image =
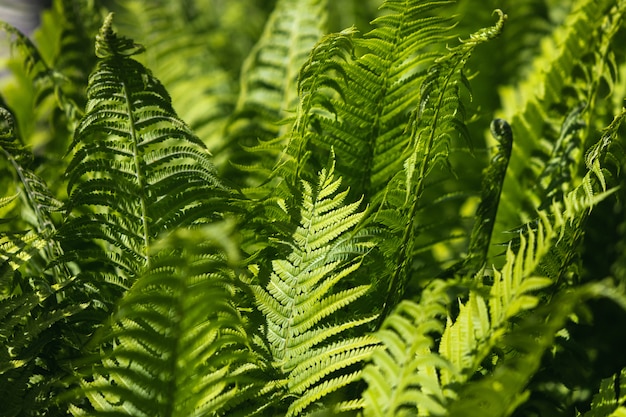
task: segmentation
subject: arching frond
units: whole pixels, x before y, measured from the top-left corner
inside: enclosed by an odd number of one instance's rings
[[[333,97],[332,103],[334,110],[330,114],[320,113],[314,120],[325,133],[316,137],[313,144],[327,153],[332,146],[337,156],[338,171],[346,181],[353,185],[355,195],[365,195],[368,201],[385,187],[387,183],[402,167],[404,160],[403,155],[410,140],[407,127],[410,113],[419,103],[419,88],[426,76],[426,70],[439,55],[436,45],[443,46],[450,36],[448,30],[453,24],[450,19],[437,17],[432,11],[450,5],[448,1],[384,1],[382,8],[389,12],[373,21],[374,29],[356,41],[356,46],[364,51],[342,66],[345,76],[337,81],[341,84],[341,98]]]
[[[341,319],[337,313],[365,294],[369,286],[365,285],[339,290],[340,282],[360,267],[360,257],[372,246],[369,242],[360,240],[351,231],[363,217],[364,213],[357,211],[360,202],[343,205],[348,191],[338,192],[342,180],[334,178],[334,166],[321,171],[318,185],[314,187],[303,181],[303,198],[300,224],[288,244],[293,249],[287,258],[273,261],[273,268],[267,288],[255,287],[254,291],[259,309],[265,314],[267,322],[267,338],[275,366],[287,379],[287,395],[297,396],[287,411],[288,416],[296,415],[318,400],[357,380],[358,372],[345,372],[369,356],[377,341],[370,336],[336,338],[371,321],[375,317]],[[344,370],[342,377],[335,377],[335,371]]]
[[[467,303],[460,302],[458,315],[454,321],[449,319],[438,350],[454,366],[452,371],[441,369],[442,384],[465,382],[481,369],[483,362],[497,345],[503,352],[510,348],[506,339],[514,327],[511,323],[519,317],[524,317],[528,311],[535,310],[542,300],[549,299],[552,293],[545,290],[551,286],[556,286],[571,262],[565,258],[574,252],[580,241],[579,231],[590,210],[614,191],[604,191],[591,168],[580,185],[566,195],[562,202],[552,204],[549,212],[539,212],[538,222],[522,231],[514,252],[510,246],[506,254],[506,263],[502,268],[493,271],[488,298],[481,289],[471,292]],[[619,125],[620,116],[605,132],[606,143],[610,142],[611,135]],[[595,154],[590,158],[599,163],[601,151],[597,145]],[[542,354],[540,349],[533,360],[538,362]],[[483,271],[477,274],[482,278]]]

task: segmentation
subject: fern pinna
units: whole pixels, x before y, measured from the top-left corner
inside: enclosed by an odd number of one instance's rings
[[[0,395],[0,415],[292,416],[321,415],[372,416],[430,415],[487,416],[619,415],[625,410],[621,320],[626,320],[626,239],[623,135],[626,58],[623,48],[626,0],[528,1],[505,5],[435,0],[210,2],[123,2],[55,0],[31,39],[6,23],[0,25],[17,52],[7,60],[8,81],[0,83]],[[147,47],[116,33],[108,7],[116,10],[115,26]]]

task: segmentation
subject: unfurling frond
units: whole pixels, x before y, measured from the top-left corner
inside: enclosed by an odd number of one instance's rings
[[[259,287],[254,288],[258,306],[267,318],[267,338],[274,361],[274,366],[288,378],[287,391],[298,398],[290,405],[287,415],[296,415],[318,400],[357,380],[358,372],[348,370],[368,357],[376,343],[376,338],[369,336],[336,338],[355,328],[371,321],[375,317],[341,319],[339,312],[367,292],[369,285],[364,285],[338,290],[342,280],[360,267],[360,258],[372,245],[366,241],[362,241],[352,230],[364,216],[364,212],[357,212],[360,202],[345,205],[344,200],[348,191],[338,192],[342,180],[334,178],[334,165],[327,169],[322,170],[319,176],[319,184],[315,187],[303,181],[303,198],[300,224],[288,244],[293,249],[287,258],[273,261],[273,271],[266,289]],[[344,374],[338,378],[334,373],[341,370]]]

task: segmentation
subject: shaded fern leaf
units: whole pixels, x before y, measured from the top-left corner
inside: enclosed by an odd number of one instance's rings
[[[75,415],[189,416],[216,415],[243,415],[257,413],[271,405],[273,381],[262,357],[252,350],[246,322],[236,303],[241,291],[229,262],[237,261],[226,257],[232,246],[227,225],[217,224],[194,229],[180,229],[168,238],[154,244],[153,264],[140,273],[136,281],[120,302],[109,329],[103,332],[102,347],[113,346],[92,375],[84,375],[82,386],[74,395],[87,397],[95,411],[73,407]]]
[[[626,413],[626,370],[622,369],[622,371],[611,377],[606,378],[602,380],[598,391],[594,396],[591,405],[591,409],[582,416],[587,417],[617,417]]]
[[[286,379],[286,397],[295,396],[286,413],[290,416],[297,415],[319,400],[356,381],[359,373],[354,366],[369,356],[377,341],[373,336],[336,337],[374,320],[373,316],[343,320],[339,317],[338,312],[365,294],[370,286],[362,285],[345,289],[336,289],[345,278],[359,268],[361,256],[371,248],[371,244],[351,231],[363,218],[364,212],[357,212],[360,202],[344,205],[347,191],[337,192],[342,181],[334,178],[334,165],[321,171],[318,184],[315,188],[303,181],[303,198],[300,224],[287,244],[293,249],[286,259],[277,259],[272,262],[273,268],[267,288],[253,287],[259,309],[265,314],[267,322],[267,338],[275,367]]]
[[[313,144],[317,152],[328,152],[333,148],[338,160],[337,170],[347,182],[353,185],[353,194],[364,195],[367,202],[383,190],[390,179],[402,168],[404,150],[411,139],[406,129],[411,111],[418,105],[419,87],[426,75],[426,70],[439,55],[435,45],[442,45],[451,38],[447,31],[453,24],[450,19],[435,16],[432,11],[452,4],[447,1],[416,1],[385,1],[381,7],[389,12],[373,21],[374,29],[355,41],[355,45],[365,52],[342,65],[345,75],[338,79],[342,92],[340,97],[332,97],[331,102],[334,109],[331,113],[323,112],[314,119],[324,134],[315,137]]]
[[[224,199],[227,193],[217,177],[205,146],[177,116],[172,108],[169,96],[162,84],[141,65],[128,56],[141,52],[142,48],[130,40],[117,35],[111,28],[112,15],[108,15],[97,38],[96,53],[101,58],[90,78],[86,113],[76,130],[71,150],[73,156],[67,170],[69,200],[66,209],[76,211],[79,216],[72,218],[64,225],[63,232],[69,238],[89,242],[90,258],[121,267],[127,277],[149,264],[149,244],[161,233],[181,225],[215,220],[226,210]],[[92,244],[99,240],[106,243],[100,255],[98,246]],[[77,248],[72,256],[78,256],[82,248]]]
[[[285,145],[285,134],[289,132],[290,123],[279,125],[297,107],[298,101],[296,84],[300,69],[315,44],[322,36],[326,29],[326,0],[279,0],[267,22],[263,34],[244,63],[242,70],[241,91],[232,121],[227,127],[228,145],[233,147],[231,161],[236,165],[248,170],[245,166],[252,166],[249,180],[255,185],[259,182],[265,180]]]
[[[446,306],[449,296],[446,292],[450,289],[449,284],[445,284],[441,281],[435,281],[423,291],[420,304],[404,299],[384,321],[382,326],[375,334],[382,342],[384,349],[378,349],[372,354],[371,359],[363,371],[362,378],[368,385],[363,394],[363,416],[433,415],[444,415],[448,398],[439,382],[438,372],[449,367],[447,361],[430,350],[434,346],[433,337],[443,332],[443,318],[446,314]]]

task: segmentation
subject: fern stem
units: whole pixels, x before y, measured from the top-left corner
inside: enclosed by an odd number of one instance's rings
[[[145,176],[143,172],[143,160],[139,153],[139,136],[136,129],[134,114],[134,107],[132,103],[131,96],[126,83],[122,80],[122,89],[128,110],[129,126],[132,143],[133,160],[135,167],[135,172],[138,183],[138,197],[140,201],[142,224],[142,236],[144,244],[143,255],[146,267],[150,267],[149,242],[150,233],[149,228],[149,220],[147,211],[146,196],[145,194],[146,186]]]

